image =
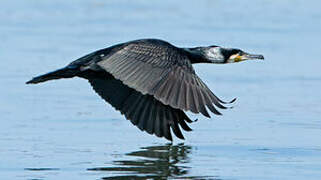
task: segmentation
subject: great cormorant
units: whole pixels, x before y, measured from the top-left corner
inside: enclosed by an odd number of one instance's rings
[[[208,109],[215,114],[222,115],[216,108],[227,109],[224,105],[235,101],[235,98],[230,102],[224,102],[214,95],[207,86],[196,74],[192,64],[199,63],[217,63],[221,64],[238,62],[250,59],[264,59],[263,55],[255,55],[246,53],[239,49],[229,48],[225,48],[218,46],[199,47],[189,48],[179,48],[165,41],[156,39],[141,39],[115,45],[104,49],[99,50],[84,56],[72,62],[64,68],[36,77],[26,83],[29,84],[35,84],[49,80],[65,78],[79,77],[87,79],[93,88],[104,100],[110,104],[141,130],[157,136],[172,140],[170,128],[178,138],[184,139],[180,127],[187,131],[191,131],[191,128],[185,122],[193,122],[185,113],[185,111],[190,111],[194,113],[200,113],[209,118]]]

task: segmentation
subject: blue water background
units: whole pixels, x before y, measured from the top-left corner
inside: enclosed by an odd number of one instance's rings
[[[251,179],[270,180],[276,179],[289,180],[313,179],[317,180],[321,178],[321,21],[321,1],[315,0],[263,0],[259,1],[245,0],[240,1],[204,0],[199,1],[183,0],[178,1],[162,0],[153,1],[141,0],[137,1],[121,0],[53,0],[2,0],[0,4],[0,171],[1,179],[57,179],[144,178],[167,177],[171,179],[182,178],[201,178],[247,180]],[[32,86],[23,84],[32,77],[61,67],[89,52],[118,43],[141,38],[160,38],[182,47],[217,45],[228,47],[237,47],[249,52],[264,54],[265,60],[222,65],[195,65],[196,72],[218,96],[225,100],[238,98],[234,109],[223,111],[224,116],[207,119],[201,116],[194,116],[200,120],[190,126],[195,130],[184,134],[187,140],[181,141],[175,138],[173,146],[166,145],[167,141],[141,132],[110,106],[100,99],[85,80],[75,79],[56,81]],[[151,163],[153,170],[147,170]],[[140,168],[129,169],[133,166]]]

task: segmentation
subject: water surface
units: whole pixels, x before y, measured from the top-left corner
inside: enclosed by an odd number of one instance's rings
[[[120,0],[40,1],[11,1],[1,1],[0,14],[0,112],[1,116],[0,137],[0,173],[2,179],[126,179],[166,178],[175,179],[220,179],[224,180],[273,179],[321,179],[321,122],[320,118],[321,108],[320,38],[321,26],[320,2],[315,0],[308,1],[298,0],[226,1],[210,0],[196,1],[130,1]],[[96,95],[86,81],[79,79],[55,81],[32,86],[23,84],[32,77],[62,67],[77,58],[94,50],[129,40],[152,37],[164,39],[178,46],[184,47],[206,45],[218,45],[241,48],[245,51],[264,54],[267,61],[257,61],[225,65],[195,65],[197,73],[220,98],[227,100],[238,97],[234,110],[223,111],[224,116],[220,117],[213,116],[210,120],[200,116],[191,116],[200,120],[190,126],[195,130],[185,134],[186,141],[175,139],[173,144],[140,131]]]

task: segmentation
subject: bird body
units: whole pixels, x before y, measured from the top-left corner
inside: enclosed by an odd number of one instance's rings
[[[248,59],[263,59],[262,55],[251,55],[240,50],[224,48],[217,46],[189,48],[179,48],[165,41],[156,39],[142,39],[116,45],[96,51],[80,58],[72,62],[64,68],[34,78],[26,83],[29,84],[34,84],[54,79],[80,77],[88,80],[92,87],[104,100],[112,105],[115,109],[119,111],[138,128],[151,134],[171,140],[172,140],[170,128],[178,138],[184,139],[180,127],[187,131],[191,131],[186,122],[193,122],[185,113],[185,111],[190,111],[194,113],[200,113],[207,117],[210,117],[208,109],[215,114],[222,115],[216,108],[227,109],[223,104],[234,102],[235,99],[230,102],[224,102],[214,95],[206,85],[196,74],[192,64],[199,63],[229,63],[235,60],[241,60],[247,56]]]

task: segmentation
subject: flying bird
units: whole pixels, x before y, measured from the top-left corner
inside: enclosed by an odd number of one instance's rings
[[[94,90],[103,99],[110,104],[141,130],[159,137],[164,137],[168,140],[172,141],[171,129],[179,139],[185,139],[180,128],[186,131],[192,131],[186,122],[191,123],[192,121],[185,112],[190,111],[196,114],[200,113],[206,117],[211,118],[208,110],[217,115],[222,115],[217,109],[226,109],[226,104],[233,103],[235,99],[229,102],[225,102],[218,98],[197,75],[192,65],[198,63],[213,63],[222,64],[239,62],[254,59],[264,59],[263,55],[250,54],[235,48],[224,48],[219,46],[215,46],[184,48],[177,47],[165,41],[157,39],[141,39],[119,44],[93,52],[74,61],[65,67],[57,70],[34,78],[26,83],[29,84],[36,84],[50,80],[66,78],[80,77],[88,80]]]

